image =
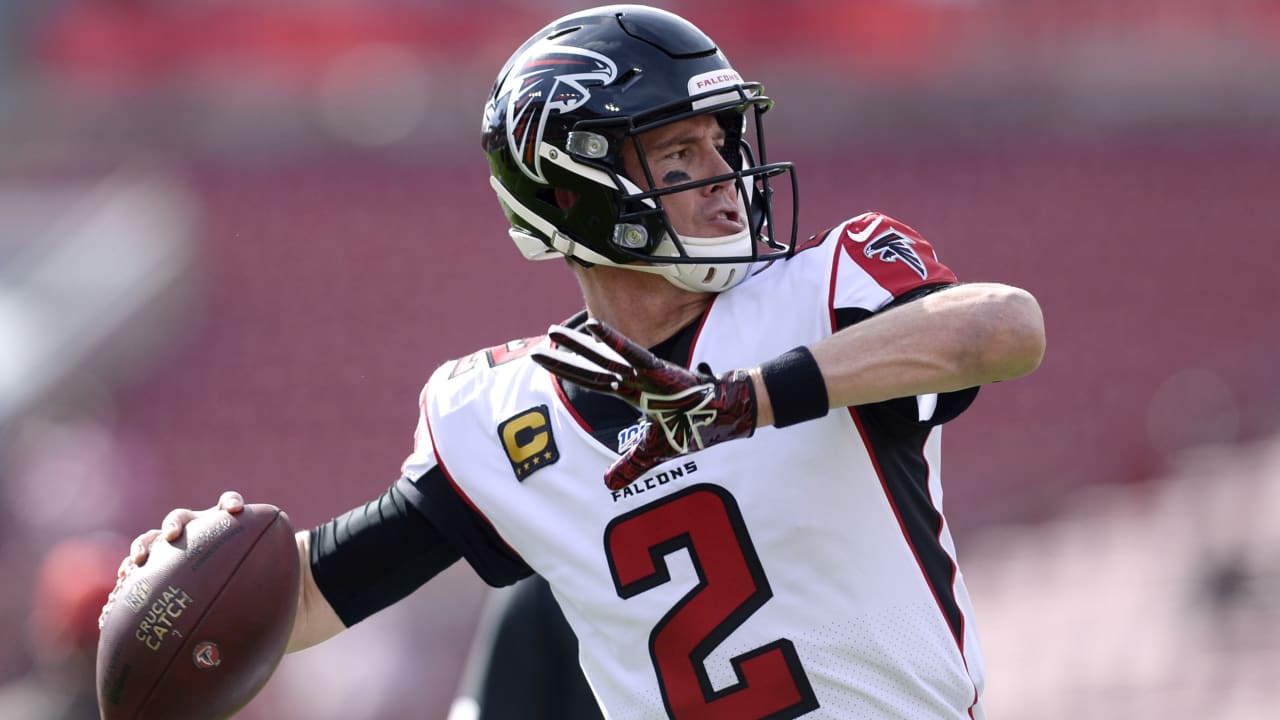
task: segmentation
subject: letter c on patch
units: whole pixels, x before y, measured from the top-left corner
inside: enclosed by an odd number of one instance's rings
[[[504,449],[518,480],[522,480],[537,469],[556,462],[559,458],[558,453],[550,427],[550,419],[547,406],[541,405],[520,413],[502,422],[497,429]]]

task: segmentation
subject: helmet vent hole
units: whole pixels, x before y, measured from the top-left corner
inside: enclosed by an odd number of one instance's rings
[[[615,82],[618,86],[620,92],[624,92],[629,89],[629,86],[640,79],[643,73],[640,68],[632,67],[622,72]]]

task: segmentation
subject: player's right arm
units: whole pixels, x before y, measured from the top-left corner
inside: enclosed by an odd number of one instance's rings
[[[295,534],[301,568],[301,582],[296,619],[285,652],[292,652],[313,646],[338,634],[347,627],[321,591],[315,580],[310,561],[311,553],[311,531],[300,531]]]
[[[421,413],[413,452],[402,467],[402,477],[376,498],[295,536],[302,578],[295,621],[286,651],[300,650],[323,641],[400,600],[464,556],[484,581],[494,586],[505,586],[531,574],[533,570],[497,535],[491,524],[460,496],[436,459],[428,431],[425,388],[420,400]],[[122,577],[131,563],[142,565],[156,539],[177,540],[187,523],[206,512],[225,511],[235,514],[244,508],[244,499],[237,491],[223,492],[216,506],[203,512],[177,508],[166,515],[162,527],[139,535],[119,571]]]
[[[301,576],[297,613],[286,650],[291,652],[315,645],[398,601],[462,557],[442,531],[409,503],[398,482],[377,498],[310,529],[295,533]],[[223,492],[217,505],[205,512],[179,508],[168,513],[161,528],[139,535],[121,567],[122,575],[131,563],[140,565],[146,561],[151,544],[158,539],[177,540],[187,523],[204,513],[222,510],[235,514],[242,510],[245,502],[239,492]]]
[[[311,531],[300,531],[295,534],[301,571],[301,579],[297,614],[286,651],[290,652],[310,647],[339,633],[346,627],[316,584],[310,563]],[[239,492],[227,491],[221,495],[217,504],[208,510],[175,509],[167,514],[160,528],[147,531],[134,540],[129,557],[125,558],[119,571],[122,576],[130,564],[141,565],[145,563],[151,546],[156,540],[175,541],[180,537],[186,525],[203,513],[223,510],[235,514],[244,509],[244,500]]]

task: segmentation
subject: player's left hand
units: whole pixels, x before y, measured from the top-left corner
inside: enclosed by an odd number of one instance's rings
[[[599,321],[589,320],[580,331],[556,325],[547,331],[555,347],[533,352],[534,361],[557,376],[595,391],[611,394],[639,408],[649,420],[639,441],[627,450],[605,473],[605,484],[615,491],[629,485],[650,469],[666,461],[735,438],[750,437],[756,428],[757,412],[754,384],[747,371],[737,370],[716,377],[705,364],[695,372],[664,360]]]

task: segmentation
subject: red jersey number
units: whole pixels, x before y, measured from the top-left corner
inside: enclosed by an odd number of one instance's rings
[[[798,717],[819,707],[791,640],[778,639],[731,659],[738,681],[727,687],[715,690],[703,664],[712,651],[773,596],[735,500],[725,489],[711,485],[695,485],[614,520],[605,531],[605,546],[618,596],[628,599],[671,581],[664,557],[681,549],[688,553],[701,581],[661,618],[650,634],[650,652],[669,717],[678,720],[781,720]]]
[[[478,367],[492,368],[522,357],[536,349],[547,336],[543,335],[510,341],[503,345],[493,347],[478,351],[458,360],[449,374],[450,378],[458,377]]]

